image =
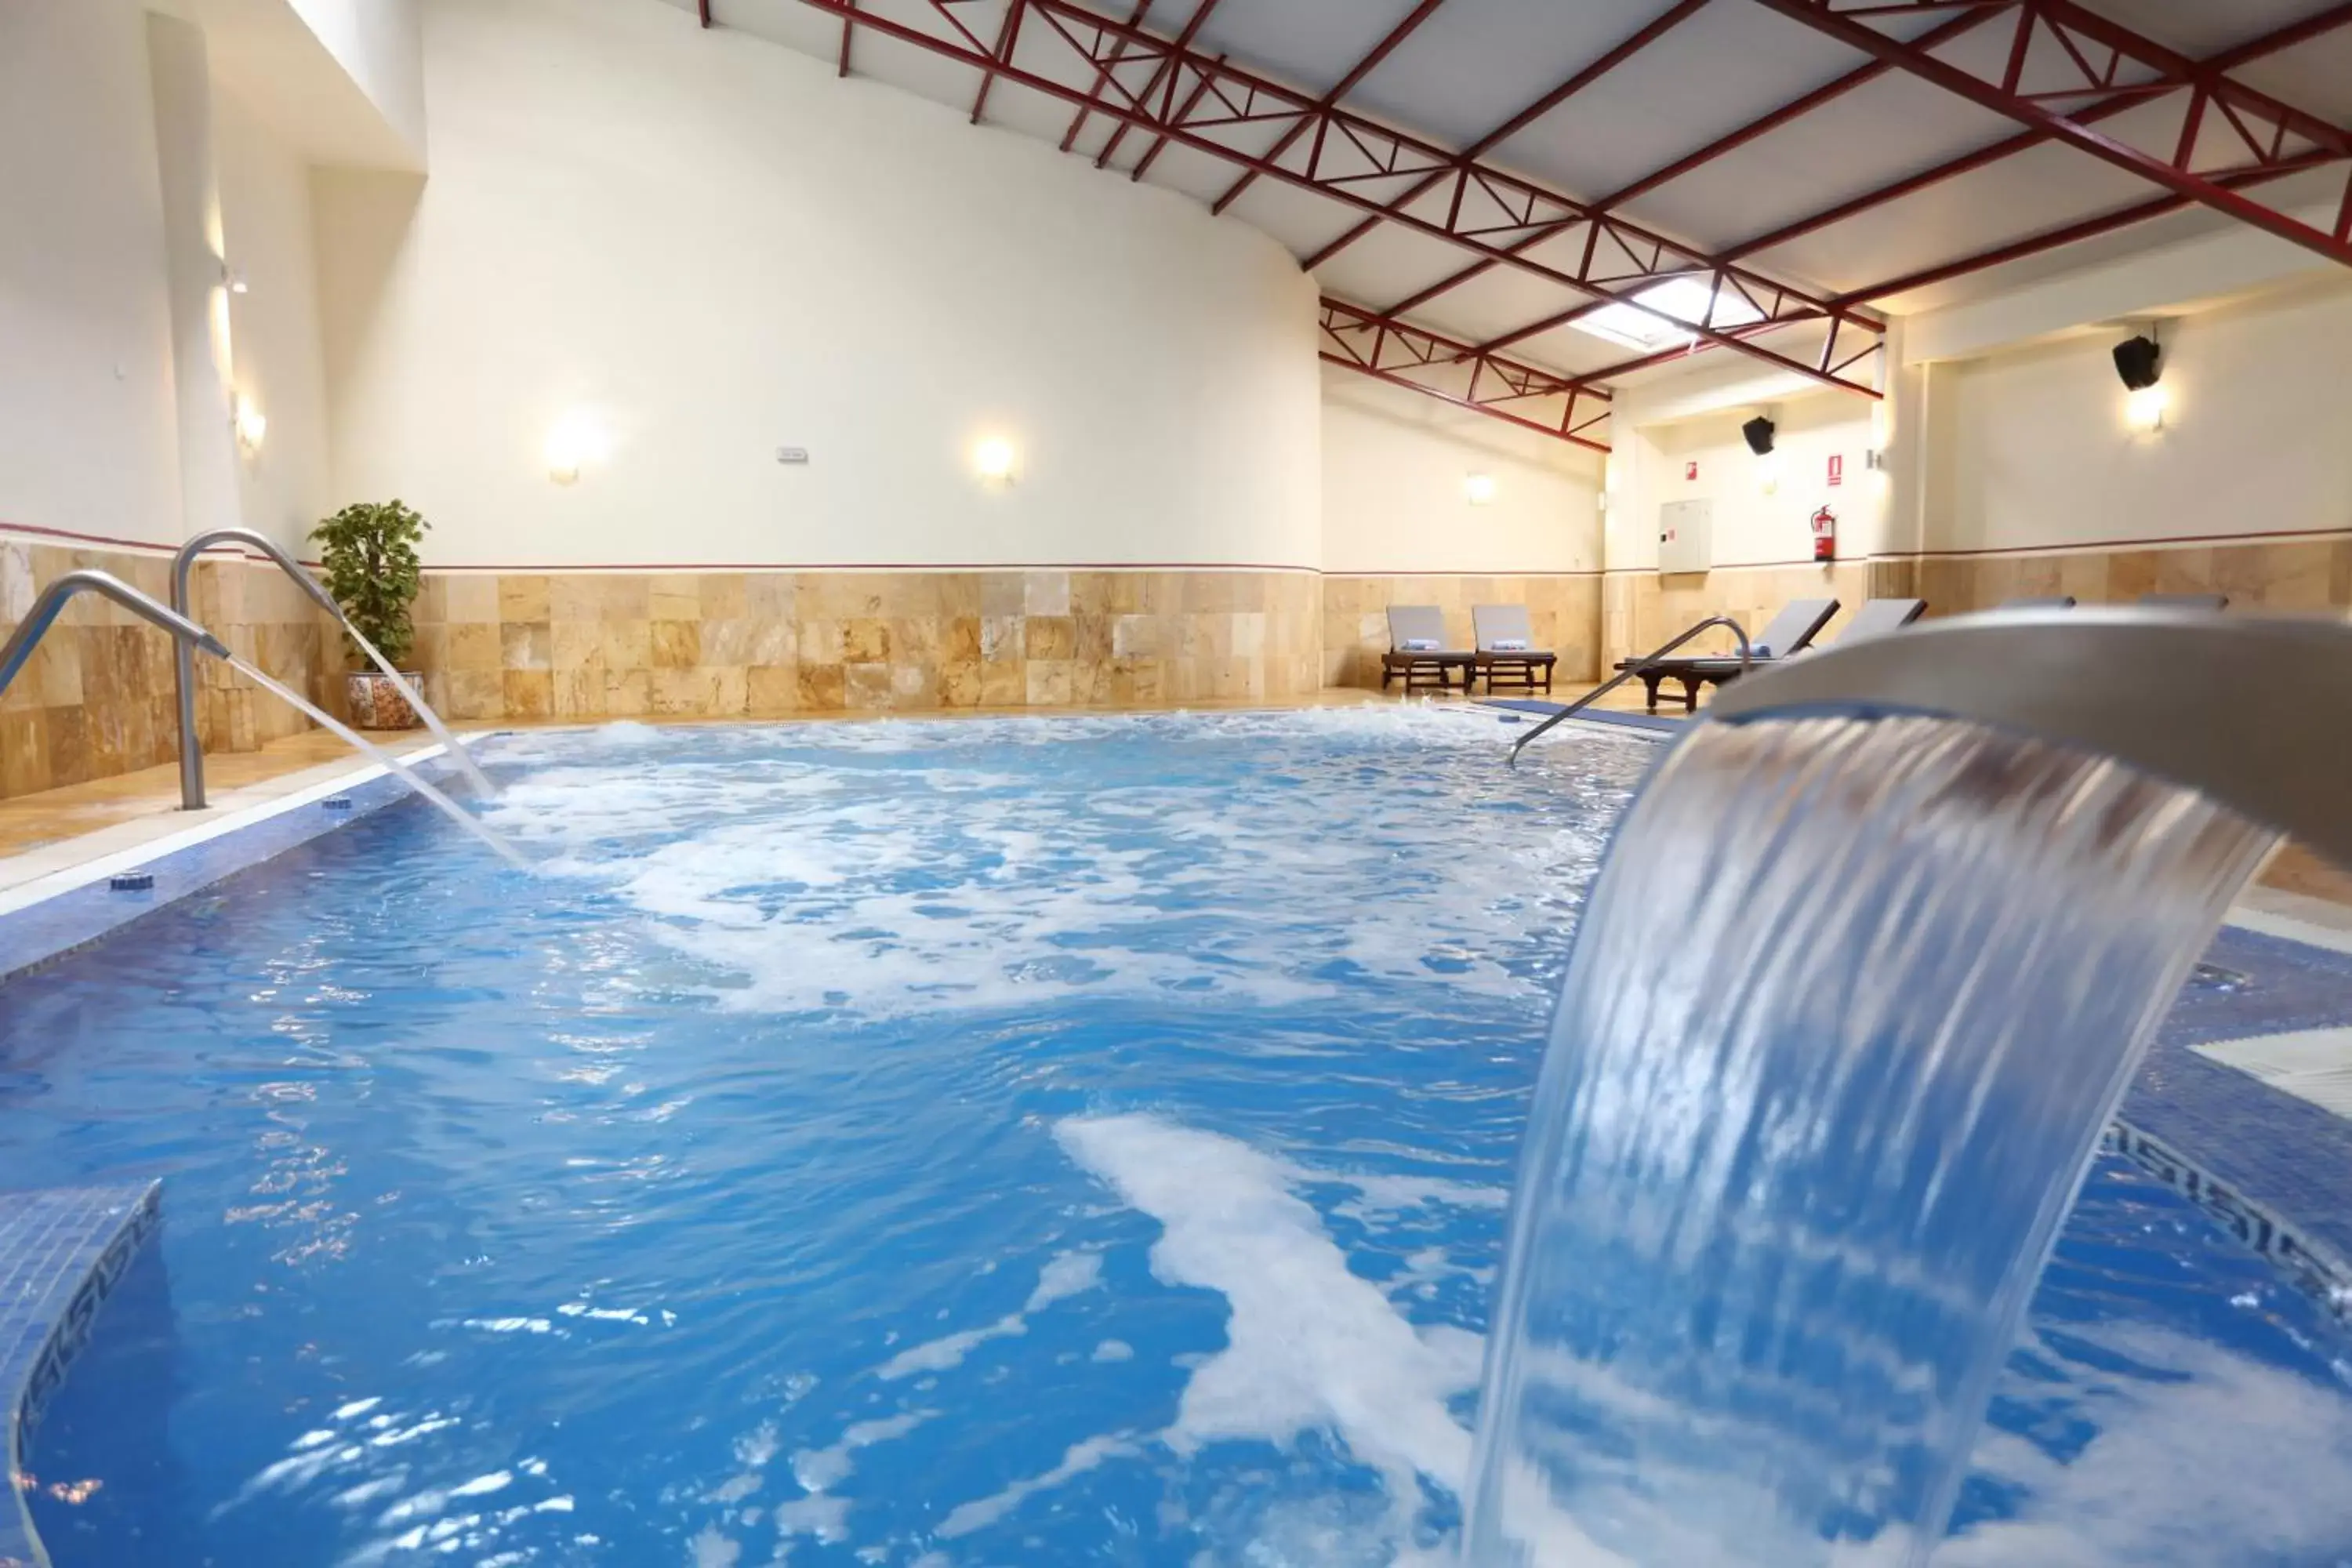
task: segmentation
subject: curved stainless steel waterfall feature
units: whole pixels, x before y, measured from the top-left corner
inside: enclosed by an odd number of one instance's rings
[[[343,619],[341,610],[330,594],[279,546],[254,530],[232,526],[207,531],[184,542],[176,553],[172,565],[170,584],[172,608],[184,616],[188,613],[190,581],[197,555],[215,545],[233,542],[264,554],[294,580],[340,625]],[[193,657],[184,641],[176,647],[174,669],[180,742],[179,763],[184,810],[198,810],[205,806],[202,748],[197,742]]]
[[[96,591],[172,635],[180,649],[199,648],[225,659],[231,657],[230,650],[209,632],[110,574],[97,570],[78,570],[57,578],[46,589],[0,651],[0,692],[4,692],[27,662],[39,641],[76,593]]]
[[[1514,743],[1507,761],[1515,767],[1520,752],[1532,741],[1587,709],[1609,692],[1639,675],[1703,631],[1718,626],[1729,629],[1738,641],[1743,673],[1753,668],[1754,656],[1749,638],[1737,621],[1727,616],[1711,616],[1696,624],[1527,732]]]
[[[2011,612],[1929,622],[1882,638],[1797,658],[1729,686],[1708,709],[1709,721],[1736,722],[1811,710],[1908,711],[1959,719],[2105,755],[2190,789],[2352,865],[2352,731],[2335,718],[2352,710],[2352,625],[2334,620],[2273,618],[2144,608],[2080,608],[2066,612]]]
[[[2331,719],[2352,696],[2352,625],[2122,609],[1959,618],[1775,663],[1735,683],[1657,759],[1586,896],[1529,1112],[1493,1311],[1464,1513],[1464,1561],[1486,1568],[1584,1561],[1672,1568],[1925,1568],[1947,1540],[1996,1388],[2074,1194],[2188,972],[2282,832],[2352,860],[2351,741]],[[2053,1500],[2021,1495],[1961,1523],[1975,1562],[2044,1562]]]

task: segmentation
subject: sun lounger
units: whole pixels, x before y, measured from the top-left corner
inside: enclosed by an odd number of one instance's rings
[[[1750,643],[1759,660],[1792,653],[1808,646],[1840,606],[1836,598],[1793,600]],[[1669,677],[1682,680],[1686,711],[1696,711],[1698,692],[1705,684],[1725,679],[1722,675],[1698,673],[1708,667],[1717,670],[1727,663],[1737,672],[1738,658],[1676,658],[1658,661],[1637,670],[1647,692],[1647,711],[1656,713],[1659,685]],[[1620,671],[1633,671],[1642,661],[1626,658],[1614,667]]]
[[[1512,689],[1550,692],[1556,653],[1535,647],[1528,609],[1522,605],[1473,606],[1473,620],[1476,644],[1474,674],[1484,679],[1490,694],[1499,687]]]
[[[2220,611],[2225,609],[2230,602],[2228,595],[2221,594],[2170,593],[2149,593],[2140,596],[2138,603],[2145,606],[2189,610]]]
[[[2024,610],[2062,610],[2075,608],[2078,602],[2074,595],[2059,595],[2014,597],[2004,601],[1995,607],[2000,611]]]
[[[1434,605],[1390,606],[1387,613],[1391,636],[1391,648],[1382,658],[1382,689],[1386,689],[1396,677],[1402,676],[1408,691],[1433,687],[1441,689],[1450,689],[1454,671],[1460,670],[1464,693],[1468,692],[1475,668],[1475,656],[1468,651],[1444,648],[1445,632],[1443,612]]]

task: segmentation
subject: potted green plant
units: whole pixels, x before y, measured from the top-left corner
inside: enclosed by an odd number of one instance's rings
[[[429,524],[396,498],[383,503],[354,503],[320,522],[309,536],[320,544],[329,591],[341,606],[352,627],[397,668],[406,659],[415,641],[412,608],[421,584],[421,563],[415,545]],[[354,725],[363,730],[394,730],[416,727],[421,721],[394,682],[372,666],[364,650],[347,634],[343,642],[355,668],[347,675],[349,708]],[[402,669],[413,687],[422,677]]]

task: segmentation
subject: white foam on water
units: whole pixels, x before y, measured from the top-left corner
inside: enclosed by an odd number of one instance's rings
[[[688,1562],[692,1568],[735,1568],[741,1555],[741,1545],[725,1535],[714,1526],[707,1526],[688,1542]]]
[[[794,1477],[804,1490],[812,1494],[829,1491],[847,1479],[854,1469],[854,1454],[862,1449],[902,1437],[936,1415],[934,1411],[908,1411],[888,1417],[856,1423],[846,1427],[836,1443],[825,1448],[796,1450],[791,1462]]]
[[[973,1349],[990,1340],[1025,1334],[1026,1322],[1020,1313],[1013,1313],[978,1329],[964,1331],[918,1344],[901,1352],[877,1370],[877,1376],[891,1382],[920,1373],[945,1371],[959,1366]]]
[[[1449,766],[1472,746],[1499,745],[1489,719],[1382,708],[1265,714],[920,721],[705,731],[672,748],[620,753],[573,735],[526,738],[499,757],[541,763],[510,783],[484,820],[544,856],[548,873],[606,885],[683,956],[729,974],[711,994],[733,1011],[892,1017],[953,1008],[1023,1007],[1085,995],[1142,997],[1168,1006],[1313,1002],[1337,994],[1332,967],[1539,1005],[1546,985],[1504,963],[1535,926],[1566,918],[1530,907],[1562,897],[1599,860],[1605,811],[1546,827],[1523,816],[1496,818],[1496,832],[1470,835],[1443,801],[1396,810],[1421,752]],[[1046,748],[1148,735],[1177,758],[1213,744],[1203,776],[1087,781],[1082,760],[1069,774],[1004,770],[1006,748]],[[1349,786],[1273,790],[1249,812],[1233,809],[1234,741],[1264,752],[1265,771],[1328,768]],[[1208,937],[1169,942],[1160,903],[1174,898]],[[894,752],[918,756],[920,766],[874,762]],[[1379,781],[1358,780],[1354,763],[1381,770]],[[1296,748],[1320,744],[1342,750],[1301,757]]]
[[[1037,1476],[1014,1481],[998,1492],[955,1507],[938,1528],[938,1535],[951,1540],[987,1527],[1001,1520],[1031,1496],[1064,1483],[1115,1458],[1138,1454],[1141,1449],[1129,1436],[1108,1435],[1086,1439],[1070,1447],[1058,1465]]]
[[[2102,1430],[2080,1452],[2063,1462],[2015,1435],[1990,1432],[1976,1451],[1975,1467],[2025,1490],[2017,1518],[1980,1523],[1943,1545],[1935,1559],[1938,1568],[2204,1568],[2252,1560],[2324,1563],[2352,1562],[2352,1407],[2343,1390],[2315,1383],[2202,1341],[2147,1327],[2074,1329],[2103,1350],[2153,1371],[2145,1378],[2098,1374],[2076,1394]]]
[[[1055,1302],[1094,1289],[1101,1284],[1102,1260],[1098,1252],[1063,1252],[1049,1259],[1041,1271],[1040,1280],[1024,1304],[1024,1312],[1034,1313]]]
[[[1476,1384],[1483,1349],[1479,1336],[1444,1325],[1418,1329],[1398,1313],[1378,1286],[1354,1274],[1314,1210],[1290,1189],[1309,1174],[1232,1138],[1186,1128],[1147,1114],[1068,1119],[1055,1132],[1072,1159],[1163,1226],[1150,1255],[1153,1275],[1168,1284],[1210,1289],[1225,1296],[1230,1309],[1226,1347],[1193,1365],[1174,1421],[1155,1438],[1181,1457],[1220,1441],[1256,1441],[1285,1447],[1308,1430],[1330,1432],[1387,1483],[1390,1510],[1383,1534],[1392,1543],[1403,1540],[1423,1500],[1422,1478],[1450,1490],[1459,1488],[1468,1462],[1470,1434],[1449,1410],[1449,1402]],[[1137,1447],[1132,1435],[1110,1435],[1075,1445],[1056,1468],[954,1510],[941,1534],[969,1533],[1000,1518],[1027,1497]]]

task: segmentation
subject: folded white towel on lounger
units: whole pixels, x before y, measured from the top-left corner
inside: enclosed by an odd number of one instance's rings
[[[1525,652],[1529,650],[1529,643],[1525,639],[1514,638],[1512,639],[1494,639],[1489,645],[1489,651],[1501,652]]]
[[[1440,650],[1439,640],[1428,638],[1406,638],[1400,645],[1402,651],[1412,652],[1433,652]]]

